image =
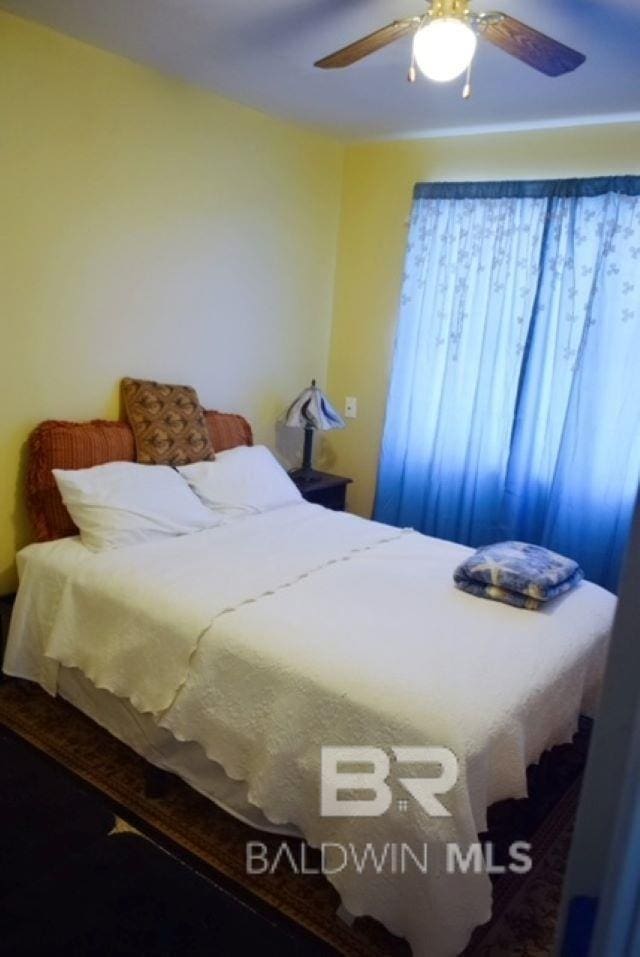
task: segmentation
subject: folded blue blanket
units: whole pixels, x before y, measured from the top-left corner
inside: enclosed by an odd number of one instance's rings
[[[584,573],[576,562],[540,546],[512,541],[508,541],[480,548],[454,571],[454,580],[456,587],[471,594],[531,610],[537,610],[543,604],[571,589],[583,579]]]

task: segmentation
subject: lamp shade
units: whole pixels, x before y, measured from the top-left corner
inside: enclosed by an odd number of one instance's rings
[[[287,427],[308,428],[324,431],[344,428],[345,424],[343,420],[333,407],[326,396],[316,384],[315,380],[312,380],[311,386],[305,389],[292,403],[286,413],[284,423]]]
[[[460,19],[452,17],[438,17],[419,29],[414,38],[413,53],[417,65],[426,78],[439,82],[447,82],[461,75],[469,66],[475,53],[477,42],[476,35],[469,25]]]

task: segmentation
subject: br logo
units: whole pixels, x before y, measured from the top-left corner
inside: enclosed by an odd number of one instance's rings
[[[391,760],[384,750],[374,747],[323,747],[321,753],[321,815],[328,817],[370,817],[379,816],[387,812],[393,801],[393,794],[388,782],[391,774]],[[395,780],[432,817],[449,817],[450,813],[437,797],[450,791],[458,780],[459,771],[457,758],[450,749],[442,747],[392,747],[391,751],[395,759]],[[428,777],[402,777],[397,774],[397,765],[416,765],[436,765],[438,773]],[[405,812],[409,806],[408,799],[397,800],[398,809]],[[353,797],[354,792],[367,792],[371,797]],[[353,771],[353,766],[365,769]]]

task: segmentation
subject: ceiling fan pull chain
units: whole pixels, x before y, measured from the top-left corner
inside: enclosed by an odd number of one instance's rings
[[[471,76],[471,72],[473,60],[472,60],[467,67],[465,83],[463,89],[462,94],[462,98],[466,100],[470,98],[472,94]]]
[[[407,77],[408,82],[411,84],[415,83],[417,75],[416,70],[415,49],[413,41],[412,44],[412,50],[410,66]]]

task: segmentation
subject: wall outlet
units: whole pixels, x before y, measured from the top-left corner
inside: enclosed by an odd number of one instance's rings
[[[345,404],[344,408],[345,412],[345,417],[353,419],[357,418],[357,398],[352,396],[345,397]]]

